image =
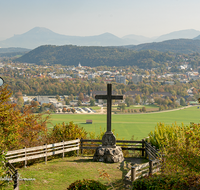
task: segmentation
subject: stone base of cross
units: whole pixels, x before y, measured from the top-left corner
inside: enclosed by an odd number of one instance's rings
[[[123,96],[118,96],[112,95],[112,86],[111,84],[107,84],[107,95],[96,95],[95,98],[98,99],[107,99],[107,130],[105,134],[103,135],[102,140],[102,145],[97,148],[95,154],[93,158],[94,161],[113,162],[122,162],[124,159],[121,147],[117,146],[116,145],[116,138],[112,132],[111,129],[111,115],[112,99],[116,99],[121,100],[123,99]]]
[[[110,131],[108,131],[103,135],[102,140],[102,146],[105,147],[111,147],[115,148],[116,146],[116,138],[112,132]]]

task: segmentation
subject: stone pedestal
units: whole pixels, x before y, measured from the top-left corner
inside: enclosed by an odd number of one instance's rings
[[[102,145],[101,145],[97,148],[95,153],[93,157],[93,161],[106,162],[113,163],[122,162],[124,159],[122,150],[120,146],[116,146],[116,139],[113,133],[109,131],[105,133],[102,139]]]
[[[121,147],[120,146],[112,147],[114,148],[110,147],[106,147],[100,146],[96,149],[95,155],[94,153],[93,161],[106,162],[113,163],[122,162],[124,159]]]

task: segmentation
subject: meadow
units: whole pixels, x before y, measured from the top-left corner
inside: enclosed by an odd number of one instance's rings
[[[148,133],[154,129],[157,123],[161,122],[170,125],[176,122],[179,126],[182,123],[189,126],[190,122],[199,123],[199,119],[200,111],[196,105],[192,107],[187,108],[180,110],[170,111],[164,112],[160,112],[128,114],[112,114],[112,129],[114,129],[116,134],[118,134],[118,138],[121,139],[130,140],[133,135],[135,140],[140,140],[148,136]],[[106,122],[107,118],[106,114],[52,114],[50,120],[52,124],[48,124],[48,128],[52,128],[56,123],[61,123],[63,122],[68,123],[72,121],[82,127],[88,132],[95,132],[96,135],[100,133],[100,127],[102,130],[106,129]],[[91,124],[86,124],[86,120],[91,120],[94,122]]]

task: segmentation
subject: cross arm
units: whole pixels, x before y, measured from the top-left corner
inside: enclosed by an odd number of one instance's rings
[[[116,96],[118,95],[114,96],[116,95],[112,95],[111,99],[112,97],[112,99],[121,100],[123,99],[123,96],[118,96],[120,95]]]
[[[97,95],[96,94],[95,99],[107,99],[107,95]]]

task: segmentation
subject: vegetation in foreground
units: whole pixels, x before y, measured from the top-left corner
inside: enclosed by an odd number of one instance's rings
[[[200,136],[200,124],[192,124],[188,126],[179,126],[175,124],[171,125],[165,125],[161,123],[156,126],[155,131],[150,133],[148,141],[153,145],[160,149],[160,153],[164,155],[165,161],[163,167],[164,172],[160,175],[154,175],[142,178],[133,182],[133,189],[139,190],[154,189],[200,189]]]
[[[149,176],[148,178],[143,178],[140,180],[147,180],[147,189],[151,187],[152,183],[154,184],[155,178],[157,179],[156,184],[162,184],[163,189],[168,188],[168,181],[175,186],[181,184],[169,179],[174,178],[171,174],[172,172],[176,174],[176,179],[179,181],[183,181],[182,185],[191,187],[191,183],[195,185],[199,182],[200,161],[199,157],[200,153],[200,124],[192,124],[188,126],[179,126],[175,124],[171,126],[166,126],[160,122],[155,130],[149,134],[149,141],[160,149],[161,152],[165,154],[166,158],[164,165],[164,175],[160,175],[158,178]],[[86,138],[87,133],[72,122],[68,124],[65,123],[56,125],[50,133],[46,133],[47,130],[46,125],[47,121],[40,115],[31,114],[29,107],[26,107],[22,113],[15,107],[16,105],[9,102],[9,98],[11,94],[6,87],[1,92],[0,110],[1,124],[1,134],[0,140],[1,150],[10,150],[24,146],[33,146],[39,143],[54,141],[53,142],[64,140],[68,140],[82,137]],[[4,160],[4,154],[1,154],[1,160]],[[1,170],[2,177],[6,174]],[[94,137],[94,134],[90,133],[90,137]],[[135,184],[140,184],[139,180],[135,182]],[[28,129],[23,127],[28,125]],[[21,138],[26,140],[20,141]],[[1,163],[1,169],[3,166],[1,161]],[[152,188],[156,189],[156,185]],[[37,141],[39,137],[40,141]],[[0,185],[3,186],[2,182]],[[27,131],[27,129],[31,130]]]

